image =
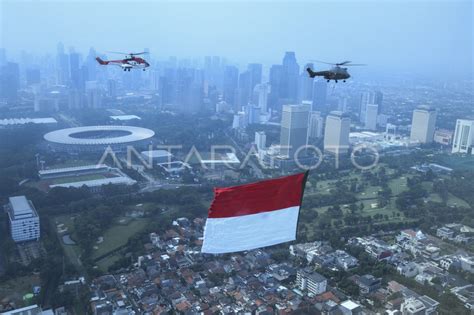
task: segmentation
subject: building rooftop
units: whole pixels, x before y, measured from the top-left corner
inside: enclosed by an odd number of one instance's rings
[[[93,165],[88,165],[73,167],[60,168],[54,169],[42,170],[38,171],[39,176],[43,175],[47,175],[60,173],[71,172],[76,172],[86,170],[100,169],[107,168],[109,167],[105,164],[97,164]]]
[[[10,214],[12,219],[20,219],[35,216],[37,216],[36,212],[31,203],[27,200],[25,196],[15,196],[9,198],[10,207],[11,209]]]
[[[18,118],[0,119],[0,126],[15,125],[19,125],[31,123],[36,124],[46,124],[57,123],[57,120],[51,117],[48,117],[44,118]]]
[[[112,118],[110,119],[121,121],[126,121],[135,119],[140,120],[142,119],[139,116],[135,115],[114,115],[109,117]]]
[[[141,155],[148,158],[157,158],[166,157],[170,157],[174,156],[168,151],[166,150],[150,150],[148,151],[143,151],[142,150]]]
[[[359,307],[360,307],[360,305],[350,300],[349,300],[342,302],[341,305],[342,306],[352,311],[353,310]]]

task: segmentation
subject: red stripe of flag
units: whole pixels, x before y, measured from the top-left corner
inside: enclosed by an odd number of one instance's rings
[[[283,209],[295,206],[300,206],[304,190],[307,174],[307,172],[289,176],[242,185],[223,188],[214,188],[215,196],[208,213],[208,218],[221,218],[241,216]]]

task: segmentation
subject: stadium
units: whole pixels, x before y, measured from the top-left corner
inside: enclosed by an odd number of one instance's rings
[[[50,132],[44,135],[44,139],[48,142],[48,146],[52,151],[73,152],[97,152],[104,151],[107,147],[111,147],[113,151],[118,152],[125,151],[127,146],[144,147],[150,144],[151,139],[155,134],[152,130],[144,128],[131,126],[85,126],[72,128],[62,129]]]

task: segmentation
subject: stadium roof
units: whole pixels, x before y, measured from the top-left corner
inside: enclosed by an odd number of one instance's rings
[[[136,183],[136,181],[128,177],[123,176],[120,176],[116,177],[91,180],[81,181],[66,183],[50,185],[49,187],[52,188],[58,187],[71,188],[79,188],[83,186],[90,187],[95,187],[110,184],[119,184],[132,185]]]
[[[131,120],[135,119],[140,120],[142,119],[138,116],[136,115],[113,115],[115,116],[110,116],[111,119],[115,120],[124,121]]]
[[[109,167],[105,164],[96,164],[92,165],[88,165],[72,167],[60,168],[50,169],[37,171],[40,176],[42,175],[46,175],[62,173],[69,172],[78,172],[86,170],[100,170]]]
[[[98,145],[121,144],[145,140],[154,136],[154,131],[145,128],[130,126],[85,126],[83,127],[79,127],[56,130],[48,133],[44,135],[44,139],[50,142],[69,145]],[[100,131],[106,132],[115,131],[127,132],[130,134],[114,137],[92,138],[76,138],[72,136],[73,134],[87,132],[97,132]]]
[[[44,118],[18,118],[0,119],[0,124],[1,126],[14,125],[19,125],[31,123],[36,124],[46,124],[57,123],[56,119],[55,119],[51,117],[48,117]]]

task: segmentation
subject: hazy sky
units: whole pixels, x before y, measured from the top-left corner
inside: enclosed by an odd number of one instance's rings
[[[411,68],[437,72],[445,71],[452,75],[472,73],[473,53],[473,6],[471,0],[419,1],[402,0],[398,1],[377,0],[370,1],[227,1],[43,1],[0,0],[1,20],[1,44],[9,55],[17,53],[22,49],[39,53],[54,52],[59,41],[63,42],[66,48],[72,46],[85,54],[92,45],[98,52],[113,51],[138,51],[148,46],[155,58],[165,59],[170,55],[181,57],[199,57],[207,55],[220,55],[239,62],[280,63],[285,51],[295,51],[300,65],[310,59],[334,61],[348,60],[369,64],[371,68],[400,69],[404,71]]]

